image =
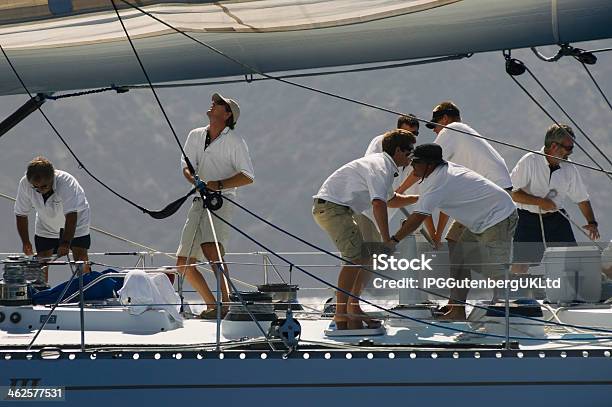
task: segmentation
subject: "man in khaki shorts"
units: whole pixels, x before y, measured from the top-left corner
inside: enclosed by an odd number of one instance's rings
[[[200,128],[196,128],[190,132],[184,147],[185,153],[194,167],[196,173],[209,189],[222,191],[223,195],[236,199],[236,188],[250,184],[254,181],[254,172],[248,148],[243,138],[233,131],[240,113],[240,108],[235,101],[215,93],[212,97],[212,103],[207,113],[210,125]],[[216,319],[215,298],[202,275],[192,264],[203,255],[210,262],[223,261],[218,257],[216,237],[223,257],[229,234],[229,227],[215,216],[212,216],[213,233],[208,214],[200,197],[194,198],[181,236],[181,240],[177,253],[177,268],[184,273],[188,281],[202,297],[208,308],[199,315],[204,319]],[[226,201],[215,214],[226,221],[231,223],[232,204]],[[229,302],[229,291],[225,277],[221,275],[222,302]],[[195,181],[187,166],[183,157],[182,165],[183,175],[192,185]],[[221,315],[226,313],[225,306]],[[225,263],[223,267],[227,270]]]
[[[433,143],[420,145],[415,149],[412,164],[416,176],[422,179],[419,198],[413,212],[394,236],[399,240],[416,230],[425,219],[437,208],[453,217],[464,229],[460,237],[463,255],[469,259],[470,268],[483,272],[486,277],[497,279],[502,278],[509,268],[513,234],[518,221],[515,205],[508,193],[494,183],[468,168],[444,160],[442,146]],[[461,306],[462,315],[453,312],[453,319],[466,319],[465,308]]]
[[[510,193],[512,189],[512,183],[507,166],[502,156],[485,140],[468,134],[480,135],[477,131],[463,122],[457,105],[451,101],[444,101],[437,105],[433,110],[431,122],[436,124],[426,124],[437,136],[434,142],[442,147],[444,159],[474,171]],[[466,227],[455,219],[452,223],[446,235],[451,263],[451,278],[460,279],[469,278],[471,267],[464,264],[473,262],[467,256],[463,247],[463,237]],[[455,288],[451,290],[451,299],[446,307],[441,310],[446,313],[443,319],[463,319],[465,312],[463,304],[467,299],[469,289]],[[448,215],[441,211],[433,240],[438,244],[440,241],[448,220]],[[464,131],[468,135],[454,130]]]
[[[358,297],[370,275],[365,267],[354,267],[360,265],[365,266],[371,263],[371,255],[377,242],[381,242],[389,249],[393,249],[396,243],[392,239],[389,233],[387,206],[400,207],[414,203],[418,197],[400,195],[393,192],[393,180],[399,173],[399,167],[409,165],[410,155],[416,140],[413,134],[405,130],[398,129],[386,133],[382,141],[383,152],[368,155],[344,165],[327,178],[314,198],[313,215],[316,222],[329,236],[347,263],[341,268],[338,281],[338,287]],[[336,298],[336,313],[334,319],[338,330],[364,328],[364,322],[368,328],[377,326],[377,322],[367,318],[361,309],[357,300],[338,290]],[[361,213],[372,207],[376,225]]]

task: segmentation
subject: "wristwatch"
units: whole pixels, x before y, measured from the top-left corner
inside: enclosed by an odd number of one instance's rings
[[[400,240],[397,239],[395,235],[392,235],[391,238],[391,240],[395,241],[396,243],[400,243]]]
[[[594,220],[593,221],[589,221],[588,224],[589,225],[591,225],[598,226],[598,222]]]

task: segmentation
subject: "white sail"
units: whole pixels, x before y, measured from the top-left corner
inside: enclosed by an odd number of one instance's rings
[[[264,0],[260,1],[231,1],[148,5],[143,8],[169,24],[185,31],[231,56],[264,72],[270,72],[389,61],[462,53],[477,52],[599,39],[612,37],[612,3],[608,0],[573,0],[561,1],[525,0],[520,2],[480,0],[303,0],[298,2],[285,0]],[[35,8],[40,15],[35,19],[31,8],[22,7],[19,13],[5,5],[4,19],[0,19],[0,42],[32,92],[47,92],[103,86],[143,83],[144,79],[110,3],[93,1],[92,11],[70,9],[75,1],[66,0],[66,15],[48,19],[53,13],[43,13],[44,4]],[[122,7],[121,14],[154,82],[209,78],[250,73],[243,67],[207,49],[117,0]],[[0,94],[24,93],[5,60],[0,66]]]

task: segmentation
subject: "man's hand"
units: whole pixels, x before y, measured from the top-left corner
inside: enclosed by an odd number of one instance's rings
[[[206,185],[198,176],[194,177],[194,184],[197,189],[201,192],[205,192],[206,189]]]
[[[437,231],[431,238],[434,248],[436,251],[439,250],[442,244],[441,243],[441,236]]]
[[[23,251],[24,255],[28,256],[32,256],[34,254],[31,242],[27,241],[29,242],[23,243]]]
[[[68,242],[61,242],[59,246],[57,252],[58,259],[59,258],[66,256],[69,252],[69,249],[70,247]]]
[[[386,250],[386,252],[387,254],[394,253],[396,249],[397,244],[398,243],[393,240],[390,239],[385,241],[384,240],[383,244]]]
[[[538,204],[539,208],[543,210],[550,211],[557,209],[556,205],[551,199],[547,198],[541,198]]]
[[[590,239],[595,241],[599,239],[600,235],[598,230],[598,226],[595,224],[588,224],[582,227],[588,232]]]

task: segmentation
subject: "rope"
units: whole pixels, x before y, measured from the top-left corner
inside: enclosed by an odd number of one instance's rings
[[[174,31],[203,46],[213,52],[239,65],[254,74],[258,74],[266,78],[273,80],[313,92],[366,107],[396,115],[404,115],[404,113],[355,99],[350,98],[312,87],[271,75],[265,73],[241,61],[186,33],[146,11],[140,7],[132,4],[126,0],[119,0]],[[440,126],[450,130],[475,137],[498,144],[547,157],[556,158],[538,151],[533,151],[519,146],[489,138],[476,134],[444,126]],[[608,171],[590,166],[563,159],[558,160],[595,171],[602,172],[611,175],[612,171]],[[421,118],[417,117],[418,122],[440,125]]]
[[[56,96],[44,94],[45,99],[53,100],[57,100],[67,98],[88,95],[101,93],[113,90],[119,93],[124,93],[130,90],[127,87],[111,85],[110,87],[102,88],[91,90],[78,92],[59,95]]]
[[[356,265],[350,261],[338,256],[331,252],[317,246],[277,226],[251,211],[247,208],[234,201],[229,198],[225,198],[230,202],[257,219],[277,230],[299,241],[304,244],[317,250],[349,264]],[[238,231],[256,244],[287,263],[287,264],[304,272],[303,268],[300,267],[282,257],[277,253],[273,252],[241,231]],[[572,328],[592,330],[596,332],[612,333],[612,330],[608,330],[576,325],[564,324],[561,326],[574,327]],[[485,310],[499,313],[498,311],[488,307],[470,304],[456,299],[452,299],[464,305],[468,305]],[[421,288],[417,289],[421,291],[450,301],[452,298]],[[524,316],[511,314],[511,316],[531,320],[538,322],[548,322],[541,319]],[[389,279],[390,277],[376,271],[368,269],[368,271],[381,277]],[[213,212],[215,216],[234,229],[238,230],[237,228],[218,216]],[[364,301],[365,300],[350,294],[349,295],[353,298]],[[321,282],[317,277],[312,277]],[[322,283],[329,285],[326,281]],[[343,292],[343,290],[337,289]]]

